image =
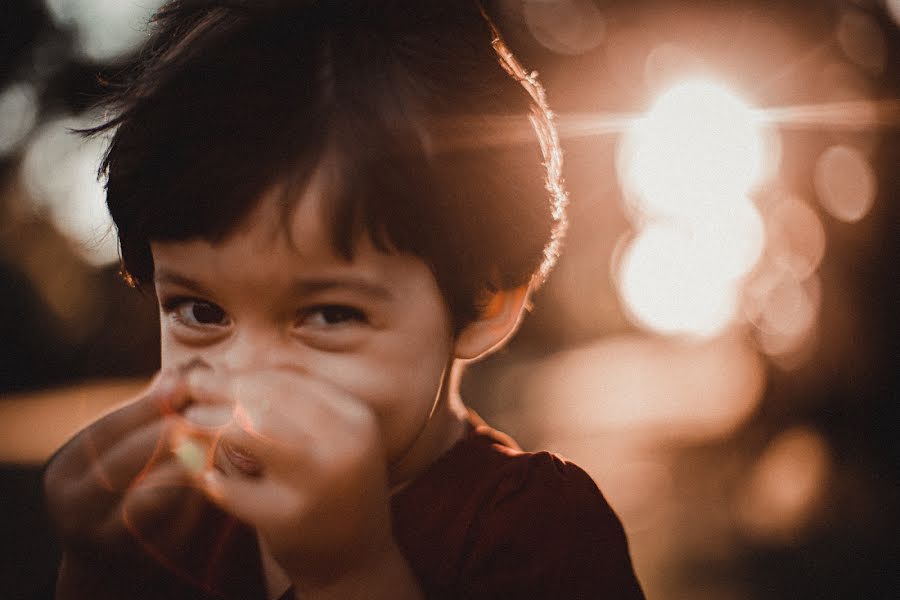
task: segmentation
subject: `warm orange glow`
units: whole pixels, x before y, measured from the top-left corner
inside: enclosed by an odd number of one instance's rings
[[[781,128],[842,130],[859,131],[895,126],[900,123],[900,100],[889,99],[881,100],[853,99],[846,99],[825,103],[767,108],[761,114],[766,122],[776,124]],[[866,92],[855,88],[862,84],[857,82],[859,75],[842,65],[834,65],[826,69],[825,73],[830,76],[824,84],[836,89],[834,93],[845,96],[858,96]]]
[[[755,410],[762,395],[764,376],[762,361],[755,350],[738,334],[698,343],[684,344],[661,339],[636,336],[609,338],[595,344],[560,354],[522,371],[521,391],[527,419],[539,429],[542,437],[555,440],[614,431],[626,432],[632,442],[642,438],[675,437],[700,440],[718,438],[730,434]]]
[[[877,187],[876,177],[873,169],[862,152],[849,146],[837,145],[826,150],[818,159],[815,169],[815,184],[821,205],[834,217],[845,222],[854,222],[864,218],[873,205]]]
[[[819,315],[821,300],[821,287],[818,279],[815,275],[802,279],[792,272],[784,268],[772,267],[755,279],[747,288],[746,295],[747,316],[757,329],[757,336],[761,349],[770,356],[787,356],[801,351],[814,332]]]
[[[806,279],[817,270],[824,256],[826,247],[826,234],[821,221],[815,211],[804,201],[791,195],[781,195],[778,200],[766,213],[767,246],[766,250],[767,260],[776,267],[786,269],[799,279]]]
[[[644,81],[649,89],[664,89],[670,86],[676,80],[683,79],[686,73],[703,71],[703,61],[686,47],[672,43],[663,43],[654,47],[647,56],[644,69]]]
[[[136,396],[147,383],[143,380],[113,380],[95,382],[64,389],[54,389],[6,397],[0,404],[0,462],[27,464],[40,464],[47,460],[51,454],[76,432],[84,426]]]
[[[754,467],[738,499],[737,512],[740,521],[748,533],[755,536],[769,538],[780,538],[796,534],[809,520],[811,512],[823,495],[830,467],[829,451],[825,440],[814,430],[802,426],[784,432],[770,443]]]

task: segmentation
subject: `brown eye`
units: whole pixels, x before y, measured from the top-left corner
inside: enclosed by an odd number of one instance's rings
[[[188,305],[187,309],[190,313],[194,321],[200,324],[223,324],[226,320],[225,312],[221,308],[214,304],[206,302],[195,302]]]
[[[164,303],[162,307],[164,312],[170,315],[178,323],[189,326],[196,327],[212,326],[217,327],[225,326],[230,323],[230,319],[224,309],[211,302],[189,298],[175,298]]]
[[[300,324],[316,326],[334,326],[353,323],[365,323],[367,320],[366,315],[358,309],[349,306],[339,305],[324,305],[311,308],[304,313],[300,320]]]

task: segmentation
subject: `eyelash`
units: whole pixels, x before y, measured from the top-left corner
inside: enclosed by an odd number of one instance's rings
[[[184,318],[179,310],[191,304],[213,307],[222,313],[226,321],[230,321],[225,310],[214,303],[199,298],[184,296],[177,296],[161,302],[161,306],[164,313],[171,316],[176,323],[190,328],[225,326],[212,323],[193,323]]]
[[[343,319],[336,323],[331,323],[317,324],[316,327],[332,327],[343,326],[350,323],[357,324],[368,324],[368,319],[365,313],[361,310],[351,306],[340,304],[319,304],[306,308],[300,312],[298,320],[302,320],[313,314],[319,313],[324,316],[327,311],[333,311],[338,312]]]
[[[358,324],[365,324],[369,322],[365,312],[352,306],[341,304],[317,304],[299,311],[295,322],[299,323],[313,314],[320,313],[324,316],[327,311],[338,312],[342,318],[337,323],[329,323],[327,317],[324,323],[317,323],[314,327],[327,328],[344,326],[349,323]],[[179,311],[186,306],[191,304],[202,305],[213,307],[222,313],[226,321],[230,321],[225,310],[214,303],[199,298],[184,296],[176,296],[161,302],[161,307],[164,313],[170,315],[178,324],[192,328],[225,326],[213,323],[193,323],[184,318]]]

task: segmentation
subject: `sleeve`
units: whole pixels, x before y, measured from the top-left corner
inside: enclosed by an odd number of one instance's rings
[[[461,568],[459,598],[527,597],[532,598],[586,598],[643,600],[644,596],[633,570],[625,534],[621,523],[589,475],[577,466],[547,453],[527,455],[501,478],[498,486],[471,529],[470,536],[471,544]]]

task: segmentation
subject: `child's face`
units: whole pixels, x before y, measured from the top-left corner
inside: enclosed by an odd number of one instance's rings
[[[311,194],[298,205],[289,228],[283,226],[283,211],[273,198],[266,198],[234,234],[215,245],[203,240],[152,243],[156,289],[161,309],[161,357],[164,370],[199,358],[220,372],[271,369],[294,370],[326,382],[366,404],[376,416],[390,463],[401,459],[422,431],[439,393],[454,351],[448,310],[433,275],[423,261],[413,256],[381,253],[366,239],[360,241],[354,259],[349,262],[334,255],[316,196]],[[302,390],[295,400],[302,403]]]

